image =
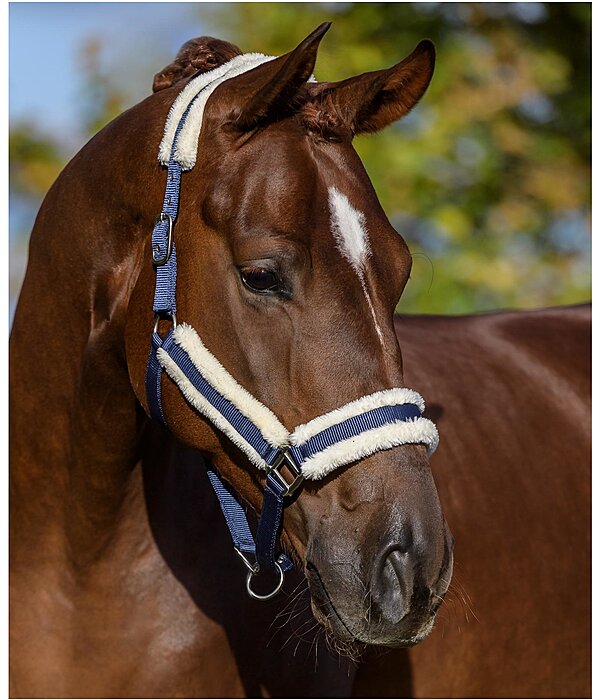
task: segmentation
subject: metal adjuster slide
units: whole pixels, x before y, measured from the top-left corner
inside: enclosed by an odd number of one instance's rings
[[[160,248],[157,244],[153,247],[152,256],[154,265],[158,267],[165,265],[167,263],[171,256],[173,245],[173,218],[167,213],[161,212],[156,221],[156,225],[163,222],[168,221],[168,225],[167,246],[165,254],[161,257],[156,258],[156,254],[160,252]]]
[[[269,468],[267,473],[277,480],[283,489],[282,496],[292,496],[301,485],[304,480],[304,476],[287,449],[285,449],[280,452],[273,465]],[[285,465],[295,479],[290,483],[287,482],[280,470],[280,468]]]

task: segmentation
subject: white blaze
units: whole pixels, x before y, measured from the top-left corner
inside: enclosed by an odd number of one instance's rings
[[[351,264],[360,277],[363,273],[366,260],[371,253],[364,214],[353,207],[346,196],[338,191],[335,187],[330,187],[329,192],[329,202],[331,217],[331,227],[338,247],[344,256]]]
[[[370,310],[378,337],[383,347],[383,337],[366,284],[364,274],[367,258],[371,255],[371,250],[366,225],[366,219],[364,214],[352,206],[347,197],[332,186],[329,190],[329,205],[331,217],[331,228],[338,248],[342,254],[350,263],[358,276]]]

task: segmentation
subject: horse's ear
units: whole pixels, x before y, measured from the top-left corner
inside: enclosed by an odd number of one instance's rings
[[[337,83],[326,83],[314,86],[312,106],[321,105],[327,110],[331,107],[337,116],[350,131],[352,135],[377,131],[406,115],[417,103],[425,92],[432,78],[435,62],[435,48],[430,40],[422,40],[411,54],[399,63],[388,69],[366,73]]]
[[[231,79],[231,91],[234,96],[235,106],[228,123],[241,131],[251,130],[259,124],[274,118],[279,114],[290,108],[294,98],[312,74],[316,60],[319,43],[331,25],[329,21],[320,25],[293,50],[287,54],[265,63],[237,78]]]
[[[154,76],[153,85],[153,93],[169,87],[197,73],[209,71],[229,61],[236,56],[241,54],[240,48],[228,42],[210,37],[204,36],[189,40],[181,47],[174,61]]]

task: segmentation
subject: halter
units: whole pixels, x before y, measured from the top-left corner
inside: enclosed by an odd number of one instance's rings
[[[162,209],[156,221],[152,236],[152,255],[156,278],[153,308],[155,320],[146,372],[146,392],[151,417],[166,426],[161,399],[161,381],[164,372],[175,383],[189,404],[207,419],[242,451],[253,465],[266,472],[263,503],[254,540],[243,507],[232,489],[225,484],[214,469],[208,468],[208,477],[217,496],[237,553],[247,568],[246,588],[250,596],[259,600],[268,600],[277,594],[283,585],[285,572],[293,567],[290,558],[277,547],[284,508],[300,490],[305,479],[321,479],[335,469],[380,451],[404,444],[425,444],[430,455],[438,445],[438,434],[435,425],[423,416],[424,402],[418,392],[405,388],[392,388],[364,396],[289,431],[270,410],[237,382],[203,343],[194,328],[187,324],[176,324],[177,254],[174,237],[174,227],[178,212],[182,172],[196,163],[190,156],[189,132],[194,125],[187,124],[187,143],[178,143],[189,115],[195,109],[201,121],[203,108],[212,89],[225,80],[272,58],[259,55],[243,55],[210,72],[202,74],[187,84],[174,103],[168,117],[159,158],[165,160],[165,143],[169,146],[166,189]],[[266,570],[277,575],[277,585],[264,596],[252,590],[252,579]],[[171,319],[172,327],[163,338],[158,333],[159,319]]]

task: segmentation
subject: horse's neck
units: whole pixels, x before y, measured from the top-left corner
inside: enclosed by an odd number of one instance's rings
[[[146,238],[151,228],[151,210],[142,221],[134,203],[153,197],[125,173],[119,176],[128,180],[130,209],[124,205],[123,186],[113,162],[123,160],[110,153],[110,128],[106,137],[101,133],[82,153],[91,153],[92,168],[80,153],[65,170],[43,203],[32,236],[28,268],[15,317],[11,339],[11,507],[13,514],[13,554],[18,559],[47,545],[47,558],[62,558],[83,566],[98,557],[114,535],[124,509],[131,509],[131,486],[140,431],[145,420],[129,381],[124,346],[124,333],[128,301],[139,272]]]
[[[98,329],[88,328],[85,322],[74,322],[62,332],[46,332],[45,309],[34,308],[46,305],[48,299],[40,300],[34,286],[25,286],[11,341],[13,406],[11,410],[13,463],[11,504],[17,523],[23,518],[28,536],[44,539],[47,535],[55,542],[60,533],[73,561],[82,565],[96,557],[106,545],[119,521],[136,458],[137,437],[143,420],[139,412],[119,343],[118,318]]]
[[[125,509],[131,507],[131,477],[138,458],[138,437],[144,418],[138,410],[136,399],[129,382],[126,367],[112,347],[105,348],[103,343],[90,340],[84,354],[79,384],[75,396],[69,439],[70,451],[68,456],[69,482],[66,526],[71,550],[80,566],[96,559],[110,542],[118,527]]]

